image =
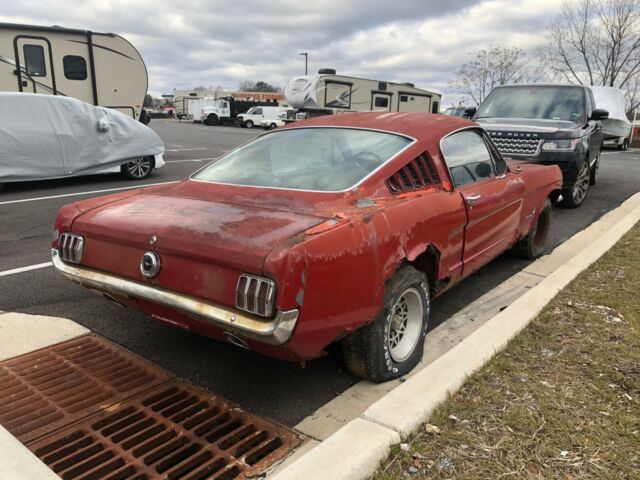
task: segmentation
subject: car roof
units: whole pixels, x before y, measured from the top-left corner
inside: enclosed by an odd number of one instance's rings
[[[464,118],[446,115],[417,113],[363,112],[325,115],[288,124],[285,128],[324,127],[334,127],[367,129],[387,131],[396,133],[420,140],[429,137],[437,137],[458,129],[477,125],[476,123]]]

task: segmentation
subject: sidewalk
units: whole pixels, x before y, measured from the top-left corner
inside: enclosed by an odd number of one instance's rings
[[[395,447],[373,478],[377,480],[405,479],[408,474],[416,478],[496,478],[506,476],[518,478],[640,478],[640,225],[636,225],[611,251],[573,281],[545,309],[506,349],[465,382],[461,389],[435,410],[428,423],[399,447]]]

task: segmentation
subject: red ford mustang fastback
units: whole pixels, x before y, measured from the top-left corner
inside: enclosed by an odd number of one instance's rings
[[[505,161],[479,125],[457,117],[405,113],[360,113],[319,117],[268,133],[234,150],[181,182],[80,201],[61,208],[56,220],[52,254],[54,266],[68,278],[122,304],[144,311],[159,321],[287,360],[303,361],[319,356],[331,342],[341,340],[347,365],[355,375],[381,382],[408,373],[422,357],[431,299],[510,248],[530,258],[542,254],[549,227],[551,207],[560,197],[561,173],[558,167]]]

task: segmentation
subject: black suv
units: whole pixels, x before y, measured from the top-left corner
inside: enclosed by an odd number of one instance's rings
[[[523,84],[495,87],[477,110],[471,109],[466,112],[487,130],[496,146],[504,156],[538,163],[558,165],[563,173],[563,199],[560,205],[567,208],[577,208],[583,203],[590,185],[595,185],[603,136],[600,121],[608,118],[608,111],[596,109],[592,92],[588,87],[567,85]]]

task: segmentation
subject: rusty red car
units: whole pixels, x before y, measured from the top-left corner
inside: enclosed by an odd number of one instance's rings
[[[379,383],[408,373],[421,359],[432,299],[509,249],[531,259],[543,253],[550,225],[552,205],[561,200],[562,178],[560,168],[505,160],[480,125],[458,117],[412,113],[356,113],[321,117],[300,122],[264,134],[207,165],[183,181],[84,200],[63,207],[57,215],[52,253],[53,264],[62,275],[122,305],[138,309],[167,324],[289,361],[303,362],[322,355],[329,344],[340,340],[347,367],[353,374]]]

